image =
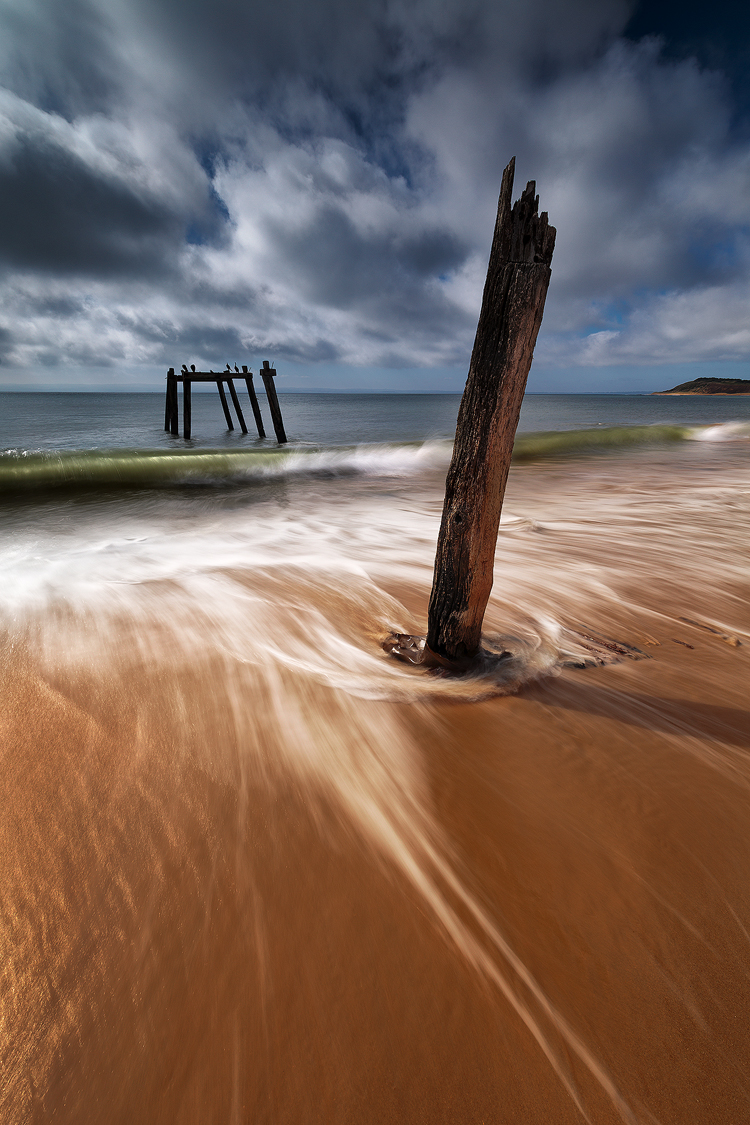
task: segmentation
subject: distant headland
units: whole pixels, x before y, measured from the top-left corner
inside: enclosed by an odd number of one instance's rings
[[[657,395],[750,395],[750,379],[725,379],[714,377],[702,377],[679,385],[669,390],[651,393]]]

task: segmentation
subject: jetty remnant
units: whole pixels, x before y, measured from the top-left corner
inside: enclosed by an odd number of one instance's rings
[[[482,304],[467,380],[460,406],[438,540],[426,639],[394,634],[385,645],[388,652],[413,663],[436,664],[460,669],[471,664],[479,654],[483,619],[493,582],[493,570],[500,516],[520,410],[549,284],[556,230],[549,225],[547,213],[539,214],[535,182],[531,181],[511,208],[515,163],[513,158],[504,171]]]
[[[276,369],[270,367],[268,361],[264,361],[260,374],[263,380],[273,424],[277,439],[280,444],[285,444],[287,440],[285,433],[275,385],[273,381],[276,376]]]
[[[168,370],[167,377],[165,412],[165,430],[175,436],[179,436],[179,422],[177,385],[182,382],[183,392],[183,436],[187,439],[191,438],[192,424],[192,400],[191,389],[194,382],[212,382],[216,384],[228,429],[233,432],[234,426],[224,387],[227,383],[232,402],[242,433],[249,433],[233,378],[241,375],[245,382],[259,438],[266,437],[259,404],[253,382],[253,373],[244,364],[241,372],[235,363],[234,371],[227,362],[225,372],[197,372],[192,364],[189,370],[185,364],[178,375],[173,367]],[[270,366],[268,361],[264,361],[261,373],[277,440],[281,444],[287,443],[281,412],[273,379],[276,375],[276,370]]]

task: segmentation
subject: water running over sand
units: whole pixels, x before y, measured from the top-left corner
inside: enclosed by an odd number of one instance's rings
[[[5,1120],[73,1122],[645,1122],[750,1120],[749,1052],[743,1028],[749,995],[748,683],[750,636],[746,578],[750,485],[746,442],[738,438],[518,466],[510,477],[486,630],[515,655],[493,675],[449,680],[392,662],[380,648],[388,631],[423,632],[442,494],[445,453],[428,446],[334,476],[303,472],[235,488],[65,498],[29,514],[22,501],[9,511],[0,605],[5,635],[5,802],[1,819],[3,1104]],[[588,639],[620,641],[653,658],[583,669]]]

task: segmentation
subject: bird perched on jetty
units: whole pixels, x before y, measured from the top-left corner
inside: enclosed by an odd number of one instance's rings
[[[234,367],[234,371],[238,374],[240,373],[237,364],[235,363]]]

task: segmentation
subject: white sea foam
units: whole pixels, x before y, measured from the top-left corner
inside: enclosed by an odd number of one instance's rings
[[[750,441],[750,423],[737,421],[735,422],[724,422],[709,426],[691,428],[689,436],[692,440],[714,442],[739,441]]]
[[[328,454],[336,465],[348,456],[380,477],[385,456],[395,472],[406,471],[414,486],[407,497],[395,485],[363,487],[355,482],[318,482],[312,494],[303,482],[263,503],[227,507],[201,500],[171,507],[169,502],[58,509],[43,523],[21,523],[0,549],[0,612],[21,630],[32,616],[43,633],[55,633],[51,607],[67,616],[67,649],[71,652],[74,620],[86,618],[81,649],[93,653],[92,628],[106,647],[108,617],[131,619],[143,643],[157,644],[149,625],[160,620],[159,643],[189,648],[193,644],[226,649],[238,659],[260,664],[270,657],[360,696],[414,697],[460,689],[401,666],[383,655],[379,642],[388,632],[423,633],[441,506],[437,465],[445,452],[441,446]],[[741,477],[684,481],[665,475],[661,487],[631,474],[627,483],[612,469],[607,487],[585,476],[571,477],[576,491],[564,508],[542,489],[530,503],[510,497],[503,513],[498,548],[496,581],[486,618],[486,631],[505,636],[515,659],[474,685],[475,690],[505,690],[575,654],[577,648],[566,627],[610,606],[639,605],[633,575],[642,574],[652,595],[661,580],[689,591],[705,580],[706,559],[684,552],[677,491],[694,515],[711,527],[712,571],[716,582],[742,581],[745,559],[729,514],[745,493]],[[422,606],[415,617],[393,593],[404,588],[413,592],[411,603]]]

